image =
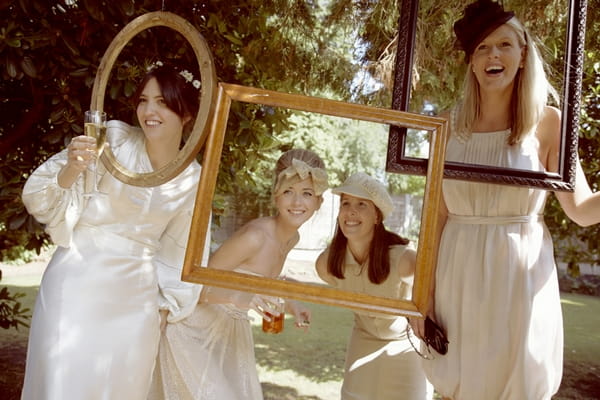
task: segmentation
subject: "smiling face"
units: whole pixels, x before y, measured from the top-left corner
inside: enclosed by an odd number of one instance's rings
[[[343,193],[340,200],[340,206],[338,216],[338,223],[343,235],[350,240],[354,238],[368,238],[369,241],[373,237],[375,225],[379,223],[379,218],[377,209],[373,202],[369,200],[353,196]]]
[[[167,146],[175,146],[178,148],[181,141],[183,127],[189,118],[182,118],[167,106],[160,87],[156,79],[152,78],[146,84],[140,95],[136,111],[138,120],[143,131],[146,137],[149,141],[163,144]]]
[[[474,73],[480,86],[482,91],[506,91],[511,91],[514,84],[514,79],[523,62],[525,47],[520,45],[517,33],[509,25],[505,24],[495,30],[477,45],[471,56],[471,65]]]
[[[316,196],[311,177],[295,183],[283,186],[278,195],[274,198],[278,213],[279,218],[283,219],[291,225],[295,227],[299,227],[311,217],[320,206],[321,202],[321,196]]]

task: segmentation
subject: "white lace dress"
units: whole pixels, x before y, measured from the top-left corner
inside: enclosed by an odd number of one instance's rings
[[[29,212],[45,225],[57,247],[43,276],[32,319],[22,400],[86,399],[93,400],[146,399],[159,342],[159,307],[170,310],[173,319],[183,318],[191,312],[200,292],[200,286],[180,281],[179,276],[184,255],[201,167],[195,161],[176,178],[160,186],[147,188],[125,185],[102,169],[99,190],[109,194],[83,198],[83,176],[68,190],[57,185],[57,173],[66,163],[66,150],[45,161],[29,178],[23,190],[23,200]],[[108,139],[117,158],[129,169],[140,172],[150,172],[152,168],[145,149],[143,132],[119,121],[110,121],[108,125]],[[161,271],[163,287],[159,292],[156,269]]]
[[[256,366],[253,337],[247,308],[240,308],[230,304],[219,304],[199,303],[189,318],[167,325],[161,339],[158,359],[149,400],[262,400],[263,396]],[[231,290],[210,287],[211,293],[228,299],[237,304],[248,304],[253,294]],[[236,272],[251,273],[237,268]]]
[[[441,240],[436,276],[435,307],[436,316],[448,334],[449,348],[446,356],[436,356],[435,360],[424,362],[429,379],[440,394],[458,400],[487,399],[536,400],[549,399],[558,390],[562,373],[563,338],[561,306],[551,238],[542,218],[547,191],[532,188],[451,180],[444,180],[443,193],[449,215]],[[543,169],[537,154],[537,140],[533,137],[526,139],[521,146],[507,146],[506,141],[509,131],[474,133],[468,141],[452,137],[448,143],[447,160],[538,171]]]

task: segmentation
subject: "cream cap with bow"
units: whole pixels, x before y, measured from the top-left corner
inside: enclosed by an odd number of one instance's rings
[[[340,195],[343,193],[356,197],[372,201],[375,205],[382,213],[385,220],[392,212],[394,208],[392,199],[383,184],[369,175],[363,172],[357,172],[346,179],[343,184],[339,187],[332,189],[332,193]]]

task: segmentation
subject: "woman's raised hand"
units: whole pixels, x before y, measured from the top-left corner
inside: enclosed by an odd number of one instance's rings
[[[68,158],[67,162],[69,167],[76,170],[80,173],[86,170],[90,164],[94,162],[96,158],[96,139],[85,135],[81,135],[73,138],[67,147],[68,153]]]

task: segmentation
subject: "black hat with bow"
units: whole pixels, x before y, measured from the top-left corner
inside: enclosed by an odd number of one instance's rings
[[[465,53],[465,61],[468,61],[476,46],[492,32],[516,15],[511,11],[505,11],[501,5],[494,1],[490,0],[478,0],[465,8],[463,17],[454,24],[454,30],[460,47]]]

